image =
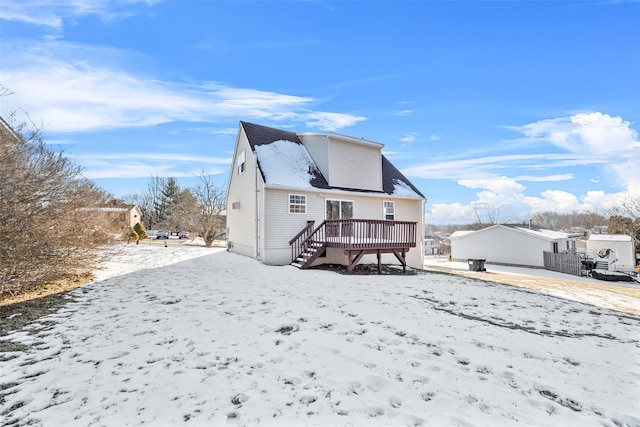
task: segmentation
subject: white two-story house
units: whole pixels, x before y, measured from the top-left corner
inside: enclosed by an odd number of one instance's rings
[[[227,192],[227,233],[230,251],[257,258],[266,264],[283,265],[292,264],[304,268],[323,263],[347,264],[350,272],[359,262],[398,263],[416,268],[423,267],[423,194],[382,155],[383,144],[334,133],[295,133],[240,121]]]

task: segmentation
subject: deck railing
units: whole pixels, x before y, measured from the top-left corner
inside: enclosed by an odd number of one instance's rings
[[[314,229],[314,221],[309,221],[305,227],[293,238],[288,242],[292,249],[292,259],[296,259],[302,253],[312,246],[321,244],[327,247],[341,248],[350,250],[369,249],[391,249],[416,247],[417,222],[385,220],[359,219],[343,219],[341,220],[325,220]]]
[[[359,219],[344,219],[342,220],[328,220],[324,223],[325,233],[324,240],[328,246],[347,249],[375,249],[409,247],[416,247],[416,236],[417,222],[385,220]]]

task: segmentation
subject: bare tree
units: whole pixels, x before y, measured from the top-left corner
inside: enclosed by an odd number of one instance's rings
[[[640,195],[629,195],[607,212],[612,216],[617,215],[628,217],[634,220],[640,217]]]
[[[507,223],[512,220],[512,212],[503,205],[489,205],[486,203],[481,202],[472,204],[474,213],[476,217],[476,223],[472,224],[470,228],[478,230],[494,225]]]
[[[42,141],[41,128],[31,128],[26,131],[24,123],[14,127],[0,117],[0,237],[0,296],[14,295],[35,286],[64,277],[88,272],[97,262],[100,247],[111,240],[109,221],[97,208],[108,202],[109,195],[81,176],[81,168],[77,166],[62,152],[51,149]]]
[[[211,247],[214,241],[224,235],[226,226],[226,221],[223,213],[225,209],[225,193],[223,189],[215,184],[212,175],[208,175],[203,172],[198,176],[200,184],[191,190],[196,199],[198,204],[199,210],[198,223],[199,221],[199,230],[207,247]]]
[[[584,212],[580,213],[575,211],[571,213],[562,213],[547,211],[534,214],[531,218],[532,224],[545,228],[556,230],[568,230],[583,229],[585,233],[592,232],[600,232],[607,224],[608,219],[604,216],[596,212]]]
[[[199,229],[200,208],[198,201],[189,188],[180,191],[171,204],[169,216],[163,223],[165,228],[176,231],[194,231]]]

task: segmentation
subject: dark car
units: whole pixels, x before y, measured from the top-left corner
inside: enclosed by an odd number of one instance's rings
[[[156,235],[156,239],[169,239],[169,237],[170,233],[168,231],[164,230],[158,230]]]

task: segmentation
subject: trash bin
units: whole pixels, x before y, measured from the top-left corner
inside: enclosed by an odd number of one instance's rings
[[[471,271],[483,272],[486,271],[485,266],[484,268],[485,259],[468,259],[469,269]]]

